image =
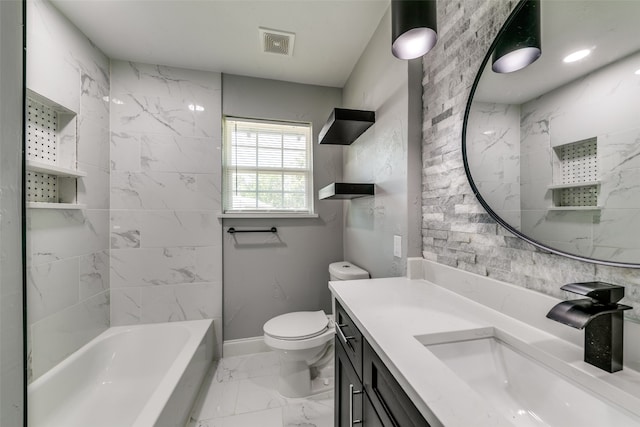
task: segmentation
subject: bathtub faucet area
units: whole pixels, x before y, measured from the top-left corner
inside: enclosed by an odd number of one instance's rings
[[[624,297],[624,287],[601,282],[585,282],[583,283],[573,283],[562,286],[562,290],[589,297],[584,299],[564,301],[556,305],[548,312],[546,317],[559,322],[578,329],[585,329],[584,361],[599,368],[611,373],[622,370],[623,364],[623,312],[633,307],[617,303]]]

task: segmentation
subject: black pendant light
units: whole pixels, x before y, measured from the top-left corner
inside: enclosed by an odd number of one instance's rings
[[[540,4],[540,0],[526,0],[498,41],[493,52],[492,61],[492,71],[499,73],[509,73],[522,69],[536,61],[541,55]]]
[[[436,43],[437,39],[437,31],[436,0],[392,0],[392,52],[394,56],[400,59],[413,59],[422,56],[431,50]]]

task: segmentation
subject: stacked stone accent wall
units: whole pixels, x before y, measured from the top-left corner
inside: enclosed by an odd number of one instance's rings
[[[627,315],[629,319],[640,321],[640,270],[609,267],[578,261],[548,253],[531,246],[494,222],[478,202],[469,185],[464,171],[461,148],[464,111],[475,76],[492,41],[517,2],[504,0],[439,0],[438,5],[438,27],[439,39],[436,47],[423,58],[423,72],[422,221],[423,257],[464,270],[491,277],[561,298],[571,297],[558,289],[564,284],[577,281],[599,280],[626,286],[626,298],[622,301],[635,307]]]

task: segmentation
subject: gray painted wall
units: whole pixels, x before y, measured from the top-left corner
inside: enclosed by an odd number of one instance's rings
[[[406,257],[420,255],[420,237],[417,231],[420,226],[420,183],[421,97],[422,93],[420,60],[410,61],[401,61],[392,56],[390,48],[391,30],[391,17],[388,9],[343,89],[343,106],[349,108],[376,111],[376,123],[352,144],[345,149],[344,166],[344,182],[376,183],[376,196],[345,201],[344,228],[344,244],[345,258],[370,272],[373,277],[400,276],[406,274]],[[402,257],[393,256],[393,244],[394,234],[402,237]]]
[[[342,245],[342,202],[333,200],[317,201],[317,190],[341,178],[342,160],[342,147],[317,145],[317,135],[334,107],[339,107],[341,102],[341,89],[313,86],[223,74],[223,114],[230,116],[312,122],[314,135],[313,152],[315,208],[319,218],[275,219],[224,218],[223,229],[230,227],[251,228],[278,227],[278,235],[252,234],[233,235],[223,232],[224,274],[224,339],[229,340],[263,335],[262,325],[273,316],[293,311],[322,309],[331,312],[330,295],[327,285],[329,263],[343,260]]]
[[[471,0],[462,2],[455,0],[440,0],[438,4],[439,39],[435,48],[423,58],[424,70],[423,181],[423,255],[427,259],[508,282],[561,298],[565,296],[558,288],[564,284],[574,281],[600,280],[625,285],[627,289],[626,303],[634,306],[634,310],[628,313],[629,318],[640,320],[640,270],[607,267],[573,260],[546,253],[536,249],[498,226],[483,210],[472,193],[464,172],[461,153],[461,140],[464,111],[473,80],[487,50],[497,32],[515,4],[510,0]],[[441,221],[429,220],[434,213],[441,216]]]
[[[0,427],[14,427],[22,424],[24,404],[23,399],[23,376],[24,368],[22,314],[22,267],[21,190],[22,128],[22,90],[23,84],[22,39],[22,3],[18,1],[1,1],[0,6],[0,95],[3,104],[0,113],[0,306]]]

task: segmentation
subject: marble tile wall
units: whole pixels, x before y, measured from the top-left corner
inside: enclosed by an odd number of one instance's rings
[[[0,6],[0,95],[3,107],[0,111],[0,316],[0,427],[12,427],[21,425],[25,403],[23,399],[23,375],[24,371],[22,293],[22,254],[20,250],[22,237],[21,220],[21,177],[22,133],[23,41],[22,31],[23,27],[22,3],[18,1],[1,1]]]
[[[221,349],[222,287],[221,223],[216,216],[220,210],[221,118],[221,81],[220,74],[113,60],[111,64],[111,110],[110,263],[111,325],[123,325],[213,318],[217,329],[218,348]]]
[[[461,152],[461,143],[464,112],[473,81],[485,54],[497,32],[515,4],[510,0],[481,1],[440,0],[438,4],[439,39],[436,47],[423,58],[423,131],[422,154],[423,173],[422,204],[423,220],[422,224],[423,256],[427,259],[508,282],[562,298],[566,296],[558,288],[564,284],[574,281],[602,280],[627,286],[626,302],[635,307],[627,316],[640,321],[640,271],[633,269],[607,267],[578,261],[550,254],[534,248],[497,225],[484,211],[472,192],[465,175]],[[434,214],[442,217],[442,221],[431,221]]]
[[[27,87],[45,97],[76,112],[77,147],[73,149],[77,168],[86,172],[87,176],[77,181],[77,202],[86,205],[85,210],[65,210],[31,209],[27,210],[27,256],[28,372],[30,379],[35,379],[104,330],[109,327],[109,139],[109,60],[99,51],[47,1],[35,0],[27,2],[27,45]]]
[[[479,102],[474,102],[467,127],[468,138],[475,143],[467,145],[467,150],[470,169],[476,185],[486,201],[500,217],[519,230],[521,221],[520,208],[521,203],[520,190],[520,109],[519,105],[513,105]]]
[[[343,107],[376,111],[376,123],[344,150],[344,182],[375,183],[375,196],[345,201],[344,226],[344,258],[369,271],[372,277],[402,276],[406,273],[406,258],[420,253],[420,240],[411,230],[417,230],[420,225],[420,163],[421,117],[420,61],[400,61],[391,55],[389,44],[391,36],[391,18],[388,10],[355,67],[343,90]],[[402,241],[401,256],[393,256],[394,235],[400,236]],[[439,217],[435,215],[431,220],[438,221]]]
[[[640,259],[640,251],[634,234],[627,231],[640,225],[640,127],[636,120],[640,87],[635,71],[640,60],[640,54],[634,54],[524,104],[522,127],[528,131],[522,138],[523,156],[527,161],[522,164],[523,206],[523,232],[568,252],[595,258],[615,259],[622,262],[634,262]],[[598,203],[603,209],[585,212],[573,211],[550,212],[552,193],[546,189],[549,184],[562,182],[562,177],[550,166],[559,156],[552,147],[596,137],[598,178],[602,181],[599,190]],[[534,123],[547,123],[543,129]],[[602,120],[602,112],[606,112],[606,120]]]

